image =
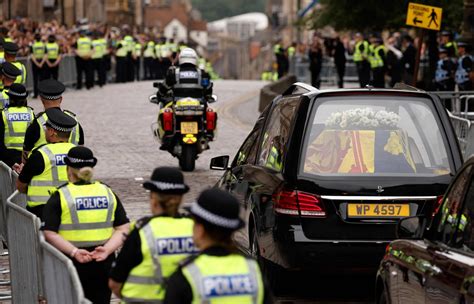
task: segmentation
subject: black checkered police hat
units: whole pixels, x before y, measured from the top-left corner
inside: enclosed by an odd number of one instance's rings
[[[157,167],[153,172],[150,180],[143,183],[144,188],[154,192],[165,194],[183,195],[189,191],[189,187],[184,182],[184,177],[182,173],[179,169],[171,167]]]
[[[3,45],[4,51],[6,54],[15,55],[16,55],[19,50],[19,46],[15,43],[11,42],[4,42]]]
[[[85,167],[94,167],[97,163],[97,158],[94,157],[92,152],[89,148],[81,146],[77,146],[70,149],[65,160],[66,165],[73,168],[79,169]]]
[[[230,231],[234,231],[244,227],[245,223],[239,216],[240,210],[240,206],[238,200],[232,195],[224,191],[217,188],[210,188],[212,189],[205,190],[200,194],[196,202],[192,203],[190,207],[186,208],[192,216],[205,223]]]
[[[28,94],[28,93],[24,85],[18,83],[14,83],[10,86],[9,90],[6,91],[6,94],[13,100],[23,100],[27,98]]]
[[[2,74],[8,78],[12,79],[16,79],[21,73],[21,72],[16,66],[9,62],[3,62],[3,63],[1,66],[1,70]]]
[[[75,119],[65,113],[58,108],[51,108],[44,111],[47,115],[48,119],[46,123],[46,126],[60,132],[70,132],[73,130],[77,123]]]
[[[42,80],[38,85],[39,95],[43,98],[47,100],[56,100],[60,98],[65,90],[65,86],[60,82],[56,80],[52,79]]]

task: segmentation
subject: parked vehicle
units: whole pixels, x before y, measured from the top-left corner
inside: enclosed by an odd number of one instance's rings
[[[437,207],[454,174],[462,165],[462,156],[446,111],[436,96],[421,91],[401,90],[359,89],[319,91],[309,85],[296,83],[271,103],[262,114],[230,165],[228,155],[212,159],[211,168],[226,171],[216,186],[226,189],[238,197],[245,211],[246,227],[238,232],[236,239],[241,248],[259,259],[267,277],[274,288],[281,283],[283,269],[295,271],[316,269],[320,272],[336,273],[343,270],[375,272],[389,242],[395,238],[395,226],[400,218],[426,214],[428,219]]]
[[[459,172],[446,193],[442,203],[431,224],[423,215],[401,219],[397,228],[399,240],[394,241],[388,246],[377,275],[377,289],[376,299],[381,303],[474,303],[474,177],[474,158],[470,158]]]

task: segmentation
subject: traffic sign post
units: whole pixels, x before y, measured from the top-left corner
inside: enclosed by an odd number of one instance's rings
[[[419,67],[421,55],[421,49],[423,42],[425,28],[426,29],[439,31],[441,28],[442,12],[442,8],[415,3],[409,3],[406,21],[406,24],[412,26],[416,27],[421,28],[417,53],[412,85],[416,86],[417,83]]]

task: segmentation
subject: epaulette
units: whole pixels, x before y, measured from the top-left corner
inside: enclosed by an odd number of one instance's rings
[[[42,115],[46,112],[42,111],[36,114],[36,118],[38,118],[42,116]]]
[[[182,260],[178,263],[178,268],[183,268],[190,264],[200,256],[200,253],[198,253],[193,255],[192,255]]]
[[[146,216],[146,217],[141,218],[136,221],[133,228],[138,230],[142,228],[148,223],[150,222],[150,220],[154,217],[150,216]]]
[[[38,150],[42,147],[46,145],[48,143],[44,143],[46,144],[43,144],[37,147],[32,149],[31,153],[33,153]]]
[[[70,183],[66,182],[63,184],[62,184],[54,189],[52,190],[50,190],[48,191],[50,195],[52,195],[57,192],[58,192],[59,189],[64,187],[68,185]]]
[[[65,112],[75,117],[76,115],[76,114],[68,110],[63,110],[63,112]]]

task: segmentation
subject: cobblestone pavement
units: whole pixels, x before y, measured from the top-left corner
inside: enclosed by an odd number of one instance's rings
[[[151,131],[151,125],[157,118],[158,107],[148,101],[148,96],[156,92],[150,81],[124,84],[112,84],[104,87],[78,91],[70,89],[64,94],[62,107],[75,113],[84,129],[85,135],[85,145],[93,150],[99,161],[95,171],[96,177],[111,186],[121,199],[131,219],[136,219],[148,214],[148,195],[141,185],[144,179],[149,178],[153,169],[158,166],[178,166],[178,160],[165,151],[160,151],[158,142],[154,138]],[[221,155],[228,155],[232,157],[250,130],[258,115],[258,98],[259,90],[265,83],[257,81],[216,81],[214,89],[219,101],[211,106],[218,111],[218,132],[216,141],[210,144],[211,149],[204,152],[197,161],[195,172],[185,174],[186,181],[191,187],[190,193],[186,195],[185,202],[191,202],[201,190],[214,184],[223,173],[209,170],[210,158]],[[42,110],[41,102],[37,99],[29,101],[37,113]]]

